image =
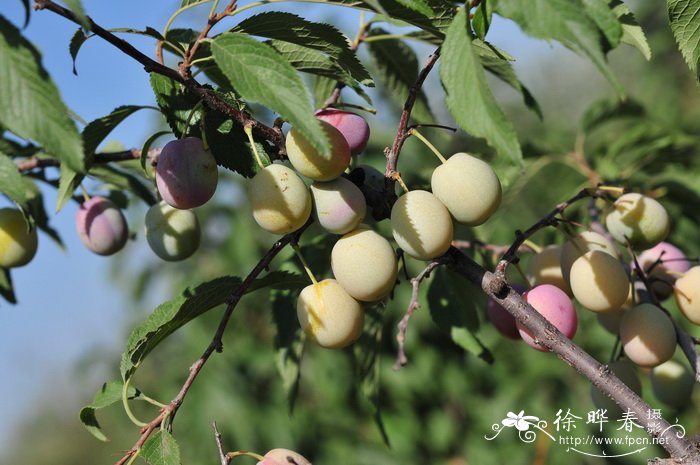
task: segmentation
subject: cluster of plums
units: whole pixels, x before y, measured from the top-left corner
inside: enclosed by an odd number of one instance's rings
[[[605,216],[605,227],[611,238],[631,251],[634,259],[625,264],[614,242],[604,235],[593,231],[585,231],[571,238],[565,244],[548,246],[530,259],[526,274],[531,288],[526,290],[525,286],[513,286],[529,304],[569,338],[574,336],[577,326],[577,316],[572,297],[583,307],[597,313],[600,323],[610,332],[619,335],[625,357],[609,365],[610,369],[635,391],[641,390],[634,365],[651,370],[653,390],[659,400],[676,407],[689,398],[694,382],[689,369],[672,358],[676,348],[676,330],[670,315],[656,304],[674,295],[679,309],[693,323],[700,324],[700,266],[691,268],[688,260],[680,249],[664,241],[669,231],[670,221],[665,208],[655,199],[636,193],[621,194]],[[500,332],[510,338],[521,339],[538,350],[545,350],[514,317],[494,301],[489,299],[487,310],[488,318]],[[593,398],[596,403],[617,411],[602,394],[594,390]],[[644,277],[649,286],[648,291],[639,276]]]
[[[356,114],[334,109],[324,109],[316,114],[330,142],[331,153],[320,153],[295,127],[290,130],[286,139],[286,150],[291,167],[281,163],[273,163],[260,170],[248,185],[248,192],[254,218],[260,227],[274,234],[290,233],[300,228],[312,217],[328,233],[341,235],[331,251],[331,266],[334,278],[316,282],[303,289],[298,299],[297,314],[301,326],[310,339],[323,347],[342,348],[353,342],[362,332],[364,314],[361,303],[380,300],[390,293],[396,281],[398,266],[395,250],[388,240],[362,222],[366,212],[366,200],[358,187],[342,175],[351,161],[351,156],[364,150],[369,136],[369,128],[365,120]],[[453,240],[453,219],[465,225],[476,226],[485,222],[497,208],[501,199],[501,184],[495,173],[488,164],[466,153],[459,153],[452,156],[434,171],[431,181],[432,193],[424,190],[410,191],[398,198],[391,211],[390,219],[394,240],[405,253],[420,260],[429,260],[445,253]],[[312,180],[308,188],[302,177]]]

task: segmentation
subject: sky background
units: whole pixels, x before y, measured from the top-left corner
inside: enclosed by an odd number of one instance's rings
[[[120,353],[135,316],[146,314],[154,304],[170,297],[162,290],[153,291],[148,302],[139,304],[136,309],[123,289],[110,280],[110,259],[94,255],[82,246],[75,232],[74,217],[78,206],[71,201],[60,214],[52,216],[51,223],[61,234],[66,246],[65,252],[41,234],[39,250],[31,264],[12,272],[19,305],[0,304],[0,442],[0,451],[12,441],[13,431],[27,410],[53,386],[69,387],[78,380],[91,386],[81,386],[72,397],[65,398],[62,388],[59,403],[75,403],[76,419],[78,408],[92,400],[84,396],[85,391],[94,392],[102,381],[118,377],[118,366],[112,366],[115,353]],[[106,114],[122,104],[155,105],[148,78],[139,64],[98,38],[93,38],[84,44],[77,59],[78,76],[72,74],[72,62],[68,52],[68,44],[77,27],[49,12],[33,12],[29,26],[23,32],[42,52],[44,65],[56,83],[67,106],[87,122]],[[143,1],[125,0],[114,2],[82,0],[86,10],[104,28],[127,27],[142,29],[149,25],[160,31],[179,1],[149,1],[146,8]],[[525,38],[511,22],[495,23],[491,40],[519,58],[562,50],[558,47]],[[109,136],[108,140],[117,140],[127,148],[140,147],[153,130],[158,115],[144,109],[128,119]],[[338,8],[320,8],[306,4],[299,10],[298,4],[283,4],[286,11],[302,11],[307,19],[320,20],[339,12]],[[24,21],[24,12],[21,0],[1,0],[0,13],[19,27]],[[203,24],[209,5],[199,7],[177,22],[175,26]],[[546,76],[539,76],[537,69],[521,70],[533,92],[547,86]],[[148,55],[153,57],[154,43],[152,39],[131,35],[124,37]],[[340,26],[346,34],[354,34],[358,15],[343,10]],[[139,252],[130,256],[152,260],[141,236],[135,242],[130,242],[127,247],[138,248]],[[50,189],[44,189],[47,211],[53,214],[56,193]],[[0,207],[10,203],[0,197]],[[579,63],[569,54],[565,54],[566,59]],[[82,367],[82,375],[76,376],[78,367]]]

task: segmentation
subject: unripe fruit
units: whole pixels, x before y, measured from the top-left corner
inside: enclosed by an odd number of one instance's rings
[[[622,359],[611,363],[608,366],[609,370],[635,393],[641,396],[642,388],[638,375],[636,367],[626,359]],[[622,409],[610,398],[591,385],[591,397],[594,404],[598,409],[603,409],[607,410],[607,417],[610,419],[620,418],[623,413]]]
[[[644,272],[648,274],[651,282],[651,289],[654,294],[659,300],[663,300],[669,297],[673,292],[673,284],[676,280],[678,274],[682,274],[689,270],[690,264],[685,255],[681,250],[669,243],[665,242],[661,242],[652,248],[644,251],[637,258],[637,262]]]
[[[358,300],[369,302],[378,300],[386,296],[394,288],[398,271],[396,254],[389,241],[367,226],[361,225],[359,228],[341,237],[333,247],[331,254],[331,266],[336,279],[349,295]]]
[[[695,379],[692,371],[683,364],[671,359],[655,367],[651,371],[650,376],[652,391],[657,399],[663,403],[673,407],[680,408],[687,406],[695,383]]]
[[[302,180],[292,169],[280,164],[271,164],[258,172],[249,182],[247,191],[255,220],[260,227],[274,234],[285,234],[295,231],[303,226],[309,218],[312,210],[312,198],[309,190]]]
[[[312,180],[321,181],[327,181],[337,178],[349,165],[351,156],[348,144],[341,132],[325,121],[320,121],[323,130],[330,141],[331,153],[327,154],[319,153],[300,131],[294,128],[290,130],[286,138],[286,149],[289,160],[296,171]]]
[[[587,252],[593,250],[600,250],[612,256],[616,256],[616,252],[615,245],[606,237],[594,231],[584,231],[566,242],[562,247],[560,260],[561,264],[562,274],[566,282],[570,284],[570,271],[573,264],[578,258]]]
[[[331,108],[327,108],[319,111],[315,114],[317,118],[330,124],[340,131],[346,140],[348,144],[351,154],[354,155],[361,153],[366,147],[370,134],[370,127],[363,117],[354,113]]]
[[[315,284],[311,284],[302,290],[297,301],[297,314],[300,325],[310,340],[323,347],[330,348],[342,348],[354,342],[362,332],[364,319],[364,312],[360,303],[351,297],[335,279],[326,279]]]
[[[36,253],[38,245],[38,236],[35,228],[28,232],[28,225],[21,211],[13,208],[6,207],[0,209],[0,267],[6,268],[19,267],[25,265],[30,262]]]
[[[625,310],[621,309],[620,311],[603,313],[595,313],[599,324],[608,332],[616,336],[619,334],[620,323],[624,314]]]
[[[503,335],[511,339],[517,340],[521,340],[520,332],[516,323],[515,317],[494,300],[490,297],[487,302],[487,315],[492,325]],[[516,283],[510,286],[517,292],[521,294],[526,290],[526,286]]]
[[[684,275],[676,280],[674,287],[674,292],[677,304],[684,316],[694,324],[700,325],[700,266],[694,266],[687,271]]]
[[[279,448],[268,451],[264,456],[263,460],[256,463],[256,465],[311,465],[311,462],[301,455],[293,451],[286,449]]]
[[[656,200],[638,193],[629,193],[621,196],[614,202],[613,209],[608,214],[605,220],[606,227],[615,240],[624,244],[629,243],[633,249],[637,250],[652,247],[665,239],[670,229],[670,223],[668,215],[664,207]]]
[[[477,226],[483,224],[493,214],[500,204],[502,191],[499,179],[488,163],[466,153],[457,153],[452,156],[434,170],[431,179],[431,186],[433,194],[443,203],[457,222],[469,226]]]
[[[204,148],[202,140],[195,137],[188,137],[183,139],[171,141],[164,146],[158,158],[156,169],[156,182],[159,193],[165,202],[178,209],[188,209],[201,206],[211,198],[216,190],[218,179],[217,163],[212,153]]]
[[[643,303],[625,312],[620,323],[620,336],[624,351],[628,358],[639,366],[652,368],[672,358],[676,345],[676,334],[674,326],[669,317],[660,309],[653,304]]]
[[[200,227],[196,215],[193,211],[176,209],[163,201],[154,205],[148,210],[145,220],[145,229],[147,241],[150,247],[157,256],[166,261],[179,261],[188,258],[198,249],[200,241]]]
[[[527,291],[523,294],[523,298],[539,313],[568,338],[573,338],[577,328],[577,317],[574,305],[565,292],[555,286],[548,284],[542,284]],[[536,349],[542,351],[547,351],[548,349],[536,343],[529,330],[518,322],[516,322],[522,338],[527,344]]]
[[[528,263],[526,274],[528,280],[531,285],[546,284],[551,284],[565,291],[569,297],[573,295],[567,281],[563,278],[561,263],[561,253],[562,247],[557,245],[550,245],[531,257]]]
[[[408,255],[421,260],[428,260],[442,255],[449,249],[453,236],[453,226],[451,216],[443,204],[432,194],[426,191],[415,190],[409,192],[398,198],[392,208],[390,219],[394,238],[397,243]]]
[[[595,312],[609,312],[618,311],[626,301],[630,291],[630,283],[623,265],[614,257],[598,250],[588,252],[576,260],[571,269],[571,288],[575,298],[585,307]]]
[[[123,248],[128,238],[128,229],[125,218],[120,209],[110,200],[96,195],[83,203],[76,214],[76,228],[81,242],[90,250],[96,254],[106,256],[114,254]]]
[[[314,216],[320,225],[327,231],[334,234],[344,234],[353,230],[364,219],[366,212],[366,201],[361,191],[354,183],[343,177],[339,177],[331,181],[325,182],[314,182],[310,187],[313,200],[313,208]]]

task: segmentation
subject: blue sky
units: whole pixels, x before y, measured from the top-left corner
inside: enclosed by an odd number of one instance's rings
[[[77,206],[71,202],[62,212],[52,218],[52,225],[61,232],[67,251],[61,250],[45,236],[40,236],[39,253],[30,264],[12,272],[20,304],[13,306],[0,302],[0,372],[5,375],[0,387],[0,451],[12,440],[12,430],[39,394],[46,391],[49,385],[70,386],[76,364],[90,354],[106,351],[116,352],[121,349],[134,314],[145,314],[150,308],[144,303],[134,312],[133,305],[117,285],[110,282],[109,258],[95,256],[82,246],[75,233],[74,219]],[[56,82],[67,105],[86,122],[106,114],[116,107],[125,104],[154,105],[147,75],[140,65],[98,38],[90,39],[82,48],[77,60],[78,76],[73,74],[68,44],[77,27],[49,12],[33,12],[31,21],[24,33],[42,52],[45,67]],[[144,9],[144,1],[126,0],[114,2],[83,0],[86,11],[105,28],[121,27],[144,28],[148,25],[160,30],[179,1],[150,1]],[[150,134],[154,119],[152,112],[142,111],[133,116],[113,132],[108,139],[120,141],[125,147],[140,147]],[[498,45],[526,50],[523,36],[509,23],[503,23],[495,40]],[[20,0],[2,0],[1,14],[17,25],[22,25],[24,12]],[[99,383],[116,375],[118,368],[108,365],[111,358],[102,365],[92,366],[88,378],[97,389]],[[124,36],[148,55],[153,55],[153,40],[137,36]],[[304,5],[303,13],[312,19],[322,19],[339,9],[320,9]],[[353,14],[342,14],[347,33],[351,33],[357,17]],[[200,25],[208,11],[208,6],[201,6],[192,13]],[[45,189],[47,208],[52,213],[55,202],[54,191]],[[75,403],[76,409],[91,399],[77,398],[61,399],[61,403]],[[146,254],[141,236],[140,244],[129,243],[126,247],[138,247]],[[169,296],[156,294],[152,298],[164,300]],[[289,3],[284,9],[294,11],[294,4]],[[0,207],[9,203],[0,197]]]

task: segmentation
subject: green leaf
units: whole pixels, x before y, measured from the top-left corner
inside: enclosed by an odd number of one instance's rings
[[[492,22],[493,10],[493,4],[491,0],[482,0],[479,4],[473,15],[472,24],[475,33],[479,39],[484,40]]]
[[[424,16],[429,18],[435,14],[435,13],[429,4],[423,0],[397,0],[401,5],[419,13]]]
[[[14,26],[0,15],[0,103],[0,124],[18,136],[39,143],[46,153],[56,157],[75,171],[81,172],[85,170],[81,139],[74,123],[69,117],[69,111],[61,100],[58,90],[40,63],[40,55],[36,48],[26,40]]]
[[[239,23],[232,31],[244,33],[295,44],[321,52],[327,55],[342,69],[356,80],[364,85],[373,86],[374,84],[369,74],[350,47],[346,38],[337,28],[328,24],[311,22],[291,13],[273,11],[257,14]]]
[[[652,52],[644,32],[629,8],[629,7],[620,0],[611,0],[610,4],[613,12],[619,20],[622,26],[623,36],[622,34],[621,42],[635,47],[640,51],[647,61],[651,59]]]
[[[57,193],[57,198],[55,210],[57,213],[61,211],[65,205],[72,197],[75,191],[80,185],[84,178],[84,174],[76,172],[67,166],[61,164],[60,169],[59,187]]]
[[[30,185],[28,191],[28,183],[33,186],[32,182],[22,176],[13,160],[7,155],[0,151],[0,192],[4,194],[11,200],[17,204],[23,209],[27,209],[27,203],[30,196],[34,196]]]
[[[542,121],[543,115],[538,103],[527,87],[524,86],[517,76],[509,60],[506,59],[501,52],[489,44],[475,38],[472,42],[474,50],[479,57],[485,69],[493,74],[498,78],[511,86],[522,94],[525,105],[534,112]]]
[[[86,159],[90,161],[94,158],[94,153],[107,136],[125,119],[129,116],[138,111],[145,108],[153,109],[153,107],[130,105],[124,105],[113,110],[110,114],[92,121],[85,127],[82,133],[83,141],[83,145],[85,152]]]
[[[408,95],[409,90],[416,80],[419,72],[418,60],[414,50],[404,42],[399,40],[367,41],[368,49],[379,76],[393,101],[398,105],[402,107]],[[413,109],[412,118],[421,123],[432,123],[434,119],[429,107],[425,94],[420,89]],[[379,28],[373,28],[368,36],[389,34],[386,30]]]
[[[273,321],[277,330],[274,342],[276,351],[276,365],[283,382],[283,387],[287,395],[289,412],[292,412],[298,393],[302,355],[304,351],[305,335],[300,326],[294,312],[290,312],[290,308],[295,308],[297,300],[301,287],[283,291],[272,291],[271,296]]]
[[[608,50],[615,48],[619,45],[623,33],[621,25],[617,17],[610,7],[609,0],[582,0],[585,12],[595,23],[602,34],[607,43],[605,49]]]
[[[156,73],[151,73],[150,78],[150,82],[156,98],[158,105],[166,119],[176,138],[181,138],[184,134],[186,127],[186,123],[192,111],[197,107],[199,100],[197,97],[185,92],[184,86],[169,78]],[[192,117],[190,121],[190,129],[195,130],[200,117],[197,115]]]
[[[90,22],[80,0],[64,0],[69,9],[71,10],[80,25],[88,32],[91,28]]]
[[[628,99],[624,101],[604,99],[594,103],[587,109],[582,118],[581,124],[582,128],[585,132],[589,132],[605,123],[623,118],[643,118],[646,114],[646,110],[643,105],[634,100]]]
[[[90,172],[90,176],[99,179],[116,187],[122,190],[131,192],[143,200],[148,205],[153,205],[158,202],[151,186],[143,182],[143,178],[120,168],[121,167],[105,164],[94,165]]]
[[[147,319],[136,327],[132,332],[128,340],[126,349],[122,356],[121,365],[121,372],[123,380],[128,380],[142,360],[161,342],[168,336],[184,325],[206,312],[224,303],[226,298],[242,281],[237,277],[221,277],[199,285],[193,288],[186,288],[175,298],[158,306]]]
[[[698,62],[700,59],[700,0],[667,0],[668,12],[671,28],[681,53],[690,69],[696,74],[696,78],[700,76],[700,71],[698,68]]]
[[[336,80],[326,77],[320,75],[316,75],[316,79],[314,79],[313,90],[315,106],[320,109],[331,95],[336,86]]]
[[[16,304],[17,300],[14,292],[10,270],[6,268],[0,268],[0,295],[8,302],[12,304]]]
[[[178,445],[173,436],[166,430],[160,429],[149,437],[149,438],[143,445],[140,450],[139,456],[150,465],[180,465],[180,453]]]
[[[329,141],[320,124],[313,114],[309,93],[294,68],[270,46],[243,34],[229,32],[219,36],[212,42],[212,51],[219,67],[229,79],[234,88],[244,100],[261,103],[290,122],[293,127],[302,132],[309,141],[322,155],[330,156]]]
[[[441,56],[440,76],[446,95],[446,104],[458,124],[471,135],[484,138],[501,156],[508,157],[517,164],[522,164],[522,155],[516,132],[511,122],[500,108],[487,84],[482,64],[471,44],[471,36],[466,10],[462,9],[457,15],[452,26],[448,29]]]
[[[96,417],[96,411],[113,404],[121,401],[122,396],[123,384],[121,381],[113,381],[103,384],[102,388],[96,393],[92,403],[82,408],[79,414],[80,419],[84,426],[93,436],[102,441],[107,441],[108,439],[102,431]],[[127,397],[130,399],[136,399],[140,397],[140,392],[130,385],[127,389]]]
[[[82,46],[87,40],[90,36],[86,35],[83,28],[79,28],[72,37],[69,44],[69,52],[71,56],[73,64],[73,74],[77,76],[76,60],[79,52]]]
[[[549,40],[556,40],[573,51],[589,58],[610,83],[622,99],[624,95],[624,89],[607,63],[601,39],[602,32],[594,20],[586,14],[582,14],[584,7],[581,0],[531,0],[525,9],[520,0],[495,0],[495,12],[518,23],[524,32],[534,37]]]
[[[475,334],[479,326],[478,312],[476,306],[479,301],[479,296],[472,285],[463,277],[449,272],[443,268],[439,268],[434,274],[428,289],[427,298],[431,316],[436,325],[443,331],[449,335],[455,343],[467,351],[490,363],[494,360],[489,350],[478,340]]]
[[[62,240],[60,236],[56,230],[49,225],[49,218],[46,212],[41,192],[34,182],[27,182],[27,190],[32,193],[28,195],[28,200],[26,206],[26,212],[31,218],[35,225],[46,234],[53,239],[56,244],[61,248],[64,248]]]
[[[309,284],[307,276],[296,272],[286,271],[273,271],[268,273],[263,277],[256,279],[250,287],[245,291],[248,293],[264,288],[268,288],[281,291],[286,290],[292,290],[301,289]]]

